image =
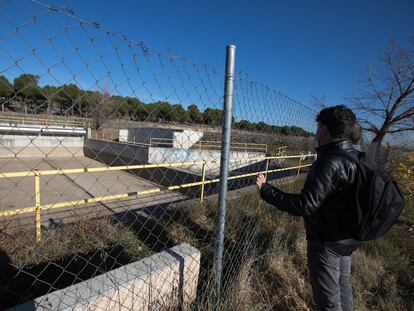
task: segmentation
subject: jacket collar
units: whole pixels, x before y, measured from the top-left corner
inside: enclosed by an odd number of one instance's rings
[[[347,140],[338,140],[340,141],[335,141],[315,148],[315,149],[319,155],[320,154],[330,150],[335,150],[339,149],[348,150],[353,148],[351,141]]]

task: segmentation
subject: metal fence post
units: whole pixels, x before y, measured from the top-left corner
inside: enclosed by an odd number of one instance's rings
[[[41,215],[40,194],[40,174],[38,169],[37,168],[34,172],[34,182],[35,202],[35,216],[36,236],[36,241],[40,243],[41,237]]]
[[[200,203],[203,203],[204,193],[205,183],[204,185],[205,179],[206,164],[205,160],[202,165],[202,183],[201,188]]]
[[[222,141],[221,150],[220,175],[219,211],[217,217],[216,239],[214,267],[214,283],[215,305],[215,309],[219,310],[220,293],[222,270],[222,265],[224,242],[224,231],[225,225],[226,205],[228,181],[229,151],[230,151],[231,133],[232,109],[233,100],[234,78],[234,74],[235,54],[236,46],[232,45],[228,45],[226,49],[226,67],[224,93],[224,116],[222,128]]]
[[[302,161],[302,152],[301,155],[299,159],[299,165],[297,173],[297,177],[299,177],[301,169]]]
[[[270,159],[268,158],[267,157],[265,171],[265,175],[264,175],[267,180],[268,171],[269,167],[269,163]]]

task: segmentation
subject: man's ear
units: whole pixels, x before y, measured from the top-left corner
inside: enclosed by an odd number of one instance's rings
[[[320,125],[320,129],[319,129],[321,134],[325,136],[325,135],[329,133],[328,129],[326,125]]]
[[[324,136],[328,138],[328,139],[332,139],[333,138],[327,126],[325,125],[323,125],[323,128],[322,128]]]

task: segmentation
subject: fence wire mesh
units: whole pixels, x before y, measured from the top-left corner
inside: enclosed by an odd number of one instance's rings
[[[224,72],[179,56],[149,48],[142,42],[130,40],[126,35],[105,30],[99,23],[83,20],[69,8],[52,6],[35,1],[1,1],[0,6],[0,244],[1,262],[0,285],[0,310],[22,305],[46,309],[118,309],[155,310],[237,308],[241,281],[254,261],[262,260],[275,242],[264,233],[274,229],[274,214],[260,202],[254,183],[255,176],[262,171],[270,182],[277,183],[289,191],[297,191],[313,158],[313,139],[315,112],[302,104],[251,79],[241,71],[235,75],[234,103],[229,165],[230,170],[227,215],[224,236],[224,253],[222,277],[222,300],[216,301],[212,295],[216,221],[220,171],[221,128],[223,117]]]

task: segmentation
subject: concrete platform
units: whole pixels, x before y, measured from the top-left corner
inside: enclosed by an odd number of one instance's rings
[[[99,172],[95,173],[87,172],[79,174],[57,175],[46,175],[40,177],[40,183],[41,205],[83,199],[114,194],[119,194],[146,190],[159,187],[159,185],[122,171],[114,171],[110,172]],[[122,213],[126,211],[142,209],[151,206],[156,206],[170,202],[175,202],[187,198],[179,193],[171,191],[163,191],[159,193],[138,196],[132,196],[127,198],[98,203],[53,209],[46,211],[42,211],[42,225],[48,226],[71,221],[76,217],[86,216],[91,217],[102,215]],[[33,169],[43,170],[99,167],[106,166],[101,163],[85,157],[76,157],[66,158],[59,157],[55,158],[0,158],[0,172],[26,171]],[[34,206],[34,177],[1,178],[0,187],[0,210],[18,209]],[[16,223],[34,222],[34,213],[28,213],[8,218]]]
[[[184,243],[133,263],[121,267],[85,281],[45,295],[6,310],[12,311],[35,310],[138,310],[191,310],[191,303],[195,300],[200,268],[200,252],[189,244]]]

